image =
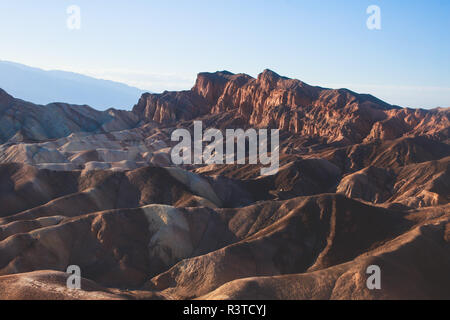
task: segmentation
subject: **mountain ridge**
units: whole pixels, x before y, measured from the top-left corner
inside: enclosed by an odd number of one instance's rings
[[[283,77],[267,69],[255,78],[245,74],[236,74],[226,71],[211,73],[199,73],[196,81],[192,89],[183,91],[166,91],[160,94],[143,93],[131,111],[119,110],[110,107],[105,111],[98,111],[85,105],[79,106],[63,103],[52,103],[44,106],[34,105],[26,101],[14,98],[5,91],[0,92],[0,109],[4,110],[1,121],[6,122],[0,133],[0,143],[12,139],[19,142],[21,137],[14,138],[14,134],[24,130],[23,139],[35,140],[59,138],[77,132],[101,130],[105,122],[118,123],[102,129],[106,131],[129,129],[147,123],[152,123],[166,126],[201,118],[206,120],[223,115],[230,114],[232,121],[219,121],[220,126],[224,128],[228,125],[232,127],[241,124],[245,126],[275,128],[298,135],[324,138],[329,143],[349,144],[374,141],[378,139],[391,140],[418,133],[422,135],[439,136],[439,140],[448,139],[449,116],[450,108],[422,109],[411,109],[390,105],[370,95],[356,93],[347,89],[330,89],[311,86],[299,80]],[[52,128],[61,121],[67,129],[54,128],[57,133],[33,135],[32,130],[28,130],[26,123],[23,129],[20,123],[14,122],[14,129],[10,128],[14,117],[6,120],[4,116],[21,115],[24,108],[33,113],[38,108],[45,113],[49,109],[65,109],[92,118],[109,119],[100,121],[96,130],[89,126],[78,125],[74,127],[66,125],[73,121],[60,113],[61,118],[46,123],[46,128]],[[39,116],[35,115],[33,123],[39,123]]]
[[[112,107],[125,109],[132,105],[138,96],[146,91],[119,82],[95,78],[72,72],[57,70],[45,70],[13,62],[5,61],[0,61],[0,87],[23,100],[33,101],[33,103],[43,105],[60,102],[76,104],[87,104],[99,109],[104,110]]]
[[[311,86],[299,80],[282,77],[267,69],[256,78],[243,74],[233,74],[227,71],[211,73],[199,73],[195,84],[191,90],[166,92],[159,94],[144,94],[131,110],[147,121],[153,121],[163,124],[172,124],[178,121],[189,120],[204,116],[210,116],[232,111],[236,118],[240,118],[250,126],[263,127],[274,127],[296,134],[324,136],[330,142],[361,142],[365,139],[369,140],[376,139],[385,132],[389,132],[389,139],[394,139],[414,130],[421,121],[434,122],[433,114],[441,112],[438,120],[443,122],[434,131],[442,130],[450,123],[448,117],[449,109],[408,109],[390,105],[373,96],[365,94],[358,94],[347,89],[328,89]]]

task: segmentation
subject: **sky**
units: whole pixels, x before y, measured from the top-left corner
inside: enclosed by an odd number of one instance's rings
[[[0,0],[0,60],[12,61],[48,70],[55,69],[76,72],[104,79],[118,81],[154,92],[191,89],[198,72],[225,70],[256,76],[267,68],[287,77],[296,78],[313,85],[336,88],[345,87],[358,92],[372,94],[390,103],[406,107],[450,107],[450,0],[341,0],[275,0],[177,0],[154,1],[150,0],[109,1],[105,0]],[[366,9],[373,4],[380,8],[381,29],[370,30],[366,23],[370,16]],[[69,28],[67,22],[74,15],[66,10],[73,4],[80,9],[80,29]]]

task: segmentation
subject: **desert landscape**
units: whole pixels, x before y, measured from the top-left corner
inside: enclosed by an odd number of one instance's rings
[[[388,104],[373,96],[344,89],[330,89],[314,86],[265,70],[256,77],[228,72],[199,73],[192,90],[142,94],[131,111],[112,109],[98,111],[90,107],[60,103],[38,105],[18,99],[0,89],[0,299],[206,299],[217,300],[240,299],[450,299],[450,108],[410,109]],[[173,165],[170,158],[171,134],[177,127],[192,130],[194,120],[202,121],[206,128],[271,128],[280,130],[280,166],[276,175],[260,175],[260,165]],[[70,264],[80,266],[82,276],[81,291],[66,288],[67,268]],[[366,287],[367,267],[375,264],[381,268],[381,290],[371,290]]]

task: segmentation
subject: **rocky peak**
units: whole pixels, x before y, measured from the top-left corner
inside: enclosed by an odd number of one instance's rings
[[[280,75],[273,71],[269,69],[265,69],[262,73],[259,74],[257,78],[258,82],[263,83],[275,83],[282,78]]]
[[[199,73],[195,84],[191,91],[193,91],[204,98],[210,103],[212,103],[218,99],[220,95],[223,91],[227,82],[230,81],[234,74],[230,72],[226,71],[221,71],[213,73]]]

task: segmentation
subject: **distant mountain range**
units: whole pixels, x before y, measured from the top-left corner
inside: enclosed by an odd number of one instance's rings
[[[37,104],[47,104],[55,102],[64,102],[74,104],[86,104],[100,110],[104,110],[109,108],[130,109],[135,103],[137,99],[144,91],[140,89],[126,85],[122,83],[94,78],[80,74],[70,72],[55,70],[48,71],[12,62],[0,61],[0,87],[16,97]]]

